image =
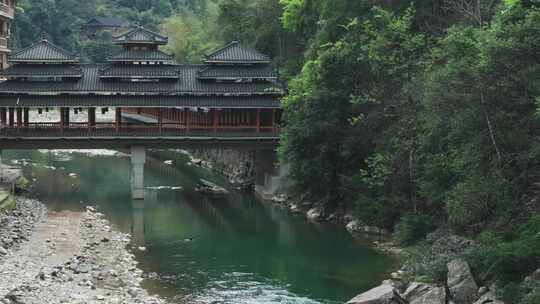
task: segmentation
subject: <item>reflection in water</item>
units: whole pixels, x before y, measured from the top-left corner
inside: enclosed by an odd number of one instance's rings
[[[142,270],[158,274],[145,282],[146,287],[178,303],[340,303],[377,284],[392,265],[392,261],[351,238],[343,229],[306,223],[304,219],[290,216],[274,206],[257,201],[251,194],[236,193],[224,199],[212,200],[201,196],[194,191],[197,180],[203,178],[218,183],[224,182],[206,171],[186,165],[182,155],[169,154],[163,159],[157,156],[149,157],[146,167],[146,201],[133,201],[130,194],[129,175],[129,159],[123,155],[116,156],[110,155],[92,156],[74,153],[16,152],[5,153],[12,160],[26,158],[29,163],[25,168],[27,174],[36,179],[35,195],[46,202],[52,210],[83,210],[87,204],[96,205],[119,230],[133,234],[133,247],[144,246],[147,251],[134,250]]]

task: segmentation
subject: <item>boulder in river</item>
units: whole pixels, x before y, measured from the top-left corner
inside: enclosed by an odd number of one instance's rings
[[[323,212],[322,208],[316,207],[310,209],[309,210],[306,215],[309,221],[321,221],[323,218]]]
[[[200,179],[195,189],[197,192],[215,197],[221,197],[229,194],[229,191],[228,191],[224,188],[217,185],[209,181],[202,179]]]
[[[359,295],[347,302],[347,304],[405,304],[406,302],[399,295],[396,289],[392,286],[388,284],[383,284],[368,291],[364,293]]]
[[[418,282],[413,282],[407,289],[402,296],[410,304],[447,304],[447,295],[446,288]]]
[[[478,298],[478,287],[473,277],[468,263],[461,259],[456,259],[447,264],[448,272],[447,286],[453,301],[457,304],[469,304],[475,302]]]

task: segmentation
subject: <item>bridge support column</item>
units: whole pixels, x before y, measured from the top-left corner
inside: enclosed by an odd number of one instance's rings
[[[135,200],[144,200],[144,166],[146,158],[146,152],[144,147],[137,146],[133,146],[131,149],[131,168],[132,166],[131,174],[131,178],[132,198]]]

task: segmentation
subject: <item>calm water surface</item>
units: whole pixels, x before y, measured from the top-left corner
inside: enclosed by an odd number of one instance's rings
[[[134,247],[145,246],[147,251],[134,250],[141,268],[151,276],[144,283],[150,291],[161,295],[176,303],[341,303],[378,284],[394,264],[391,259],[368,248],[361,242],[353,239],[344,229],[307,223],[302,217],[291,216],[274,206],[258,201],[253,195],[237,193],[225,199],[213,201],[200,196],[194,190],[195,182],[202,177],[220,183],[225,181],[204,170],[187,165],[185,157],[180,154],[166,151],[150,154],[146,169],[146,200],[142,202],[132,201],[130,197],[129,172],[129,158],[121,155],[103,155],[62,151],[5,151],[4,161],[23,165],[28,176],[35,180],[33,194],[43,201],[53,210],[82,210],[88,205],[96,205],[119,230],[133,234]],[[172,165],[165,164],[164,160],[174,160]]]

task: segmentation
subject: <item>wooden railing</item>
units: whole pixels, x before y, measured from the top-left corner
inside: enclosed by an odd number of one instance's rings
[[[15,126],[8,126],[0,127],[0,137],[5,138],[23,138],[27,137],[36,138],[58,138],[81,137],[95,138],[136,137],[183,137],[206,138],[218,138],[222,137],[233,138],[259,137],[270,138],[278,138],[279,132],[278,128],[269,127],[237,126],[233,127],[229,126],[217,126],[219,127],[190,125],[189,128],[185,125],[173,123],[153,124],[125,124],[117,125],[113,123],[99,123],[92,127],[87,123],[73,123],[63,126],[59,123],[30,123],[19,127]]]
[[[0,2],[0,15],[1,15],[8,18],[13,19],[14,15],[14,8],[2,2]]]
[[[4,49],[8,48],[8,40],[6,38],[0,37],[0,48],[4,48]],[[4,34],[0,33],[1,36],[4,36],[2,35]]]

